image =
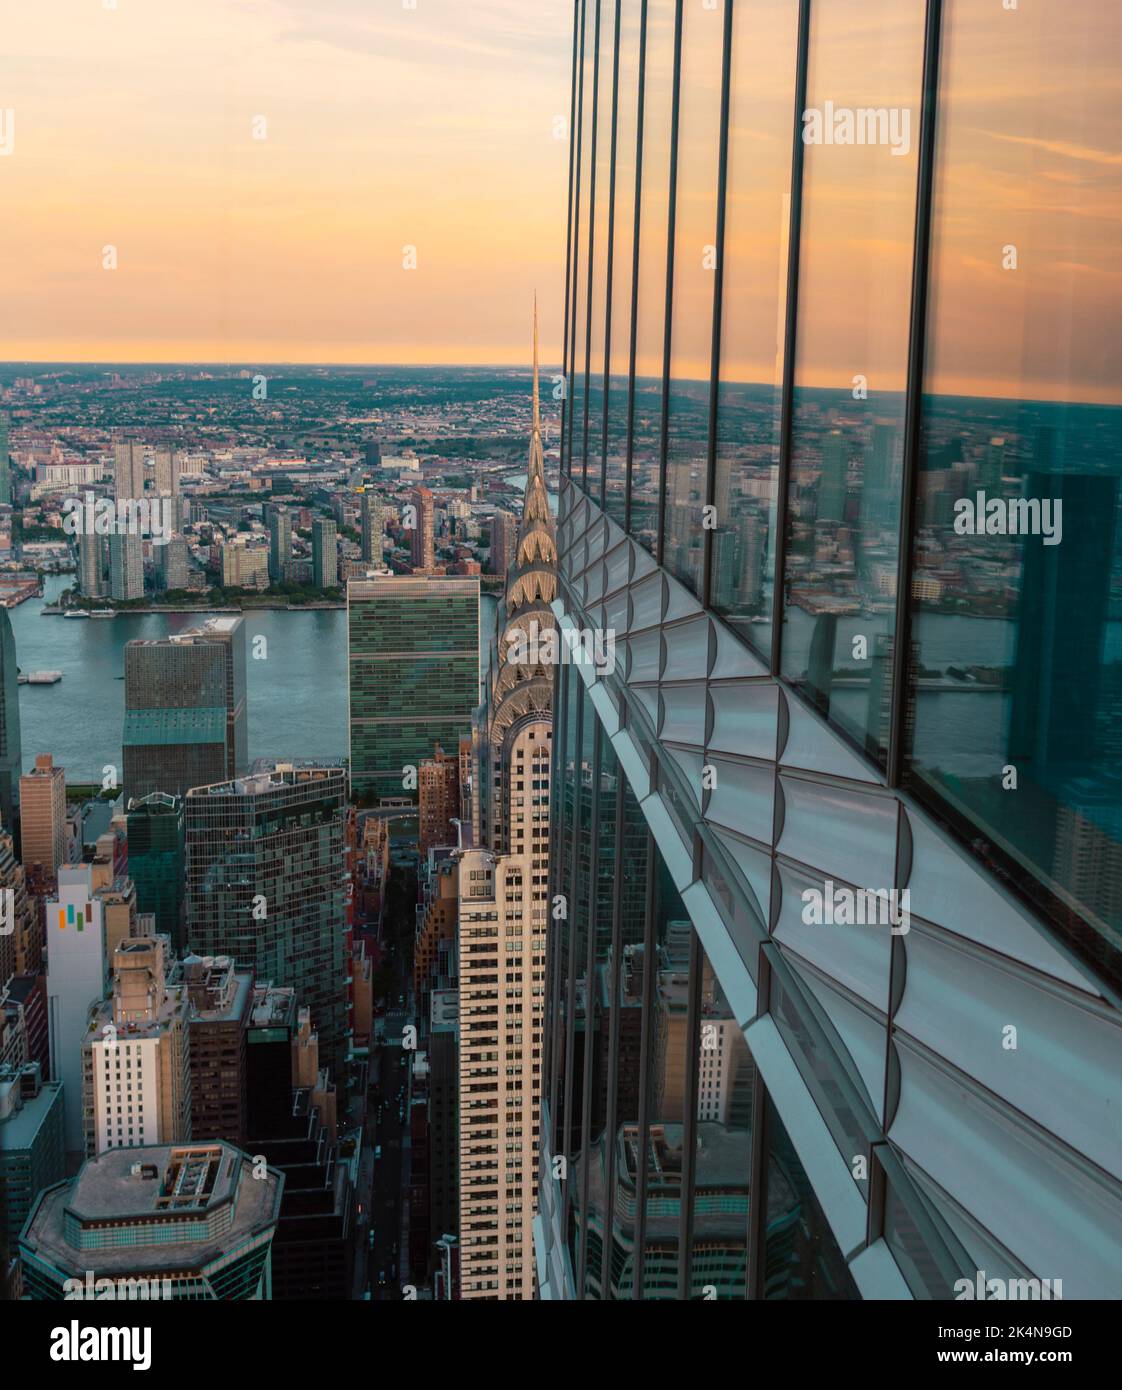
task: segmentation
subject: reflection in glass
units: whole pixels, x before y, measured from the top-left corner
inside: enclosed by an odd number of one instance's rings
[[[796,77],[797,7],[784,0],[770,0],[767,4],[734,7],[733,19],[717,438],[714,490],[715,525],[710,566],[710,604],[744,638],[770,659],[775,560],[775,541],[790,189],[791,117]]]
[[[916,570],[913,593],[910,783],[916,792],[954,822],[986,864],[1004,870],[1116,985],[1122,983],[1122,564],[1119,502],[1122,449],[1117,248],[1122,236],[1122,179],[1114,56],[1122,43],[1122,11],[1103,2],[1085,6],[1078,25],[1062,10],[1035,7],[1009,56],[1008,80],[994,85],[984,59],[1002,41],[1000,20],[982,0],[952,0],[945,22],[933,227],[926,390],[917,495]],[[1029,96],[1045,80],[1051,96],[1045,107]]]
[[[664,565],[696,593],[701,593],[704,555],[702,511],[707,499],[707,467],[720,129],[721,82],[724,23],[723,4],[718,0],[711,8],[688,4],[682,11],[681,56],[675,190],[675,215],[665,497],[662,521]]]
[[[609,353],[604,506],[608,514],[621,526],[626,526],[626,483],[628,448],[628,421],[632,299],[634,279],[635,195],[641,18],[641,0],[621,0],[617,87],[616,146],[613,226],[610,342]]]
[[[615,28],[615,0],[598,0],[599,28],[595,114],[595,140],[593,204],[593,231],[590,252],[592,260],[590,279],[588,375],[586,385],[586,414],[580,448],[583,455],[582,475],[585,489],[598,500],[600,496],[603,454],[604,398],[604,360],[611,195],[611,165]]]
[[[572,250],[572,295],[570,307],[569,346],[568,416],[565,435],[569,471],[578,483],[583,477],[583,449],[585,406],[585,377],[587,365],[588,285],[591,168],[593,155],[593,118],[597,40],[596,17],[599,0],[584,0],[578,55],[582,73],[578,98],[578,168],[575,175]]]
[[[634,407],[631,472],[631,534],[651,552],[656,551],[660,489],[662,385],[664,363],[671,128],[673,85],[675,6],[672,0],[647,0],[642,163],[636,323]]]
[[[798,311],[782,662],[782,672],[874,761],[885,764],[889,731],[904,415],[923,41],[924,6],[866,0],[857,26],[851,0],[818,0],[811,10]]]

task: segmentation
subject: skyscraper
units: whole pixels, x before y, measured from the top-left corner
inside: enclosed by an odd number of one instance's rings
[[[20,778],[21,861],[25,869],[37,869],[47,883],[54,883],[59,869],[66,861],[66,810],[65,769],[54,765],[52,754],[37,754],[33,769]]]
[[[817,5],[708,7],[665,0],[578,1],[556,613],[560,630],[614,635],[627,657],[610,673],[584,661],[559,668],[551,787],[551,905],[537,1256],[543,1298],[951,1299],[961,1279],[1062,1280],[1063,1298],[1122,1298],[1122,1173],[1117,1125],[1122,1032],[1121,898],[1103,891],[1119,836],[1116,722],[1119,688],[1103,622],[1121,577],[1115,543],[1120,423],[1095,377],[1066,360],[1044,383],[1027,355],[1079,340],[1087,311],[1063,270],[1046,277],[1056,314],[992,326],[978,355],[960,335],[984,330],[974,244],[954,231],[976,216],[988,238],[1002,222],[969,178],[980,45],[999,31],[944,5],[941,46],[916,14],[876,0],[852,27],[824,23]],[[875,108],[889,39],[892,89],[940,133],[923,158],[803,140],[805,116],[845,89]],[[723,545],[685,556],[671,511],[683,461],[695,457],[698,383],[702,381],[700,502],[751,496],[756,519],[734,564]],[[956,531],[944,488],[979,477],[1022,480],[1021,516],[1063,500],[1064,537]],[[1000,142],[1021,137],[1021,93],[990,103],[986,128]],[[1013,69],[1053,68],[1060,27],[1027,38]],[[1084,243],[1035,228],[1025,237],[1051,268]],[[977,648],[981,621],[1003,633],[1000,655]],[[1102,873],[1088,873],[1086,830],[1097,836]],[[718,247],[717,285],[695,248]],[[621,988],[626,963],[641,976],[638,996]]]
[[[145,489],[145,445],[130,441],[117,441],[114,445],[114,491],[116,500],[138,500],[143,497]]]
[[[548,916],[547,897],[553,672],[548,642],[557,634],[550,604],[556,595],[556,540],[545,480],[539,390],[536,304],[533,337],[533,412],[524,506],[506,592],[500,602],[484,698],[476,717],[477,764],[474,793],[480,801],[481,844],[471,847],[472,826],[466,827],[459,862],[458,972],[460,984],[460,1150],[459,1181],[461,1296],[465,1299],[532,1299],[535,1279],[532,1231],[537,1211],[537,1164],[541,1095],[541,1057]]]
[[[415,796],[417,770],[438,741],[447,749],[458,748],[460,736],[471,727],[472,714],[479,700],[479,578],[470,576],[416,576],[351,579],[348,587],[349,742],[351,783],[355,796]]]
[[[460,761],[458,753],[446,754],[438,744],[432,757],[423,761],[418,768],[418,798],[419,802],[418,845],[422,860],[426,857],[429,849],[457,843],[456,832],[450,821],[460,816],[461,806],[460,775]]]
[[[163,943],[159,938],[133,937],[118,943],[110,961],[110,996],[95,1010],[89,1010],[87,1034],[83,1043],[83,1111],[86,1125],[85,1156],[93,1157],[110,1148],[186,1141],[191,1138],[191,1081],[188,1028],[188,996],[183,982],[169,981]]]
[[[156,561],[161,586],[167,590],[183,590],[188,586],[189,569],[188,546],[185,538],[180,535],[172,535],[165,544],[155,547]]]
[[[51,1066],[52,1078],[64,1084],[66,1152],[82,1153],[86,1144],[83,1099],[83,1050],[90,1008],[100,1003],[106,994],[108,961],[102,903],[93,887],[92,872],[88,864],[59,870],[57,895],[46,903],[47,981]]]
[[[515,517],[508,511],[501,509],[496,509],[491,523],[490,568],[494,574],[505,577],[512,563],[517,539],[517,525]]]
[[[414,572],[431,571],[435,566],[434,515],[434,499],[431,490],[420,485],[409,494],[409,505],[413,507],[415,524],[410,532],[411,560]]]
[[[364,562],[375,568],[379,568],[383,565],[384,515],[384,503],[380,495],[368,489],[361,494],[361,557]]]
[[[269,517],[269,579],[274,582],[283,582],[291,577],[292,555],[292,523],[291,514],[285,506],[276,506],[271,509]]]
[[[22,751],[18,691],[18,669],[14,635],[8,610],[0,607],[0,825],[9,832],[14,829],[18,800],[18,788],[22,765]]]
[[[181,797],[189,788],[231,778],[245,769],[247,761],[245,628],[241,616],[207,618],[201,627],[187,629],[167,639],[138,639],[125,644],[125,707],[123,779],[126,801],[157,791]]]
[[[161,496],[178,496],[180,491],[180,477],[181,457],[179,452],[169,447],[156,448],[154,460],[154,477],[156,493]]]
[[[129,601],[144,598],[143,551],[141,536],[125,532],[114,532],[108,536],[109,562],[109,593],[112,598],[119,601]]]
[[[154,792],[127,802],[127,831],[128,873],[135,887],[137,912],[154,915],[156,932],[169,936],[176,949],[182,949],[184,941],[185,810],[182,797]]]
[[[275,770],[191,790],[186,797],[187,934],[189,947],[203,956],[229,955],[258,978],[295,989],[298,1002],[309,1007],[320,1036],[322,1058],[339,1080],[347,1046],[346,890],[343,842],[347,776],[342,768],[320,767],[307,771],[278,764]]]
[[[83,597],[98,597],[106,592],[105,571],[106,537],[84,531],[78,536],[78,579],[79,589]]]
[[[336,522],[330,519],[317,517],[312,526],[313,566],[314,584],[320,588],[332,588],[338,584],[338,555]]]

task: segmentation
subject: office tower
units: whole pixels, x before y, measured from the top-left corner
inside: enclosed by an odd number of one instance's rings
[[[189,558],[187,540],[181,535],[172,535],[164,545],[154,547],[157,570],[161,586],[164,590],[182,590],[187,588],[189,577]]]
[[[183,1142],[190,1139],[192,1114],[187,991],[181,981],[168,982],[163,940],[150,937],[132,937],[117,944],[111,957],[110,997],[88,1015],[88,1029],[83,1045],[83,1105],[86,1155],[90,1158],[110,1148]]]
[[[180,491],[181,456],[179,452],[169,447],[156,448],[154,460],[154,471],[155,491],[160,496],[178,496]]]
[[[156,932],[169,937],[178,950],[183,946],[184,937],[185,810],[182,797],[154,791],[143,797],[129,801],[127,807],[128,872],[135,888],[137,912],[154,916]]]
[[[479,581],[477,577],[411,575],[352,579],[348,583],[349,743],[351,784],[355,797],[416,797],[416,772],[438,741],[446,748],[457,748],[460,735],[469,726],[479,698]]]
[[[381,467],[381,451],[379,442],[375,440],[371,440],[364,443],[364,457],[367,468],[374,469]]]
[[[418,847],[423,860],[427,856],[429,849],[457,843],[456,827],[450,823],[459,816],[461,808],[460,785],[460,760],[458,754],[445,754],[438,743],[432,758],[424,760],[418,769],[419,831]]]
[[[268,569],[270,581],[283,582],[290,577],[292,561],[292,520],[290,511],[281,505],[270,510],[268,526],[269,532],[269,554]]]
[[[270,551],[261,545],[251,546],[240,538],[223,544],[221,554],[223,587],[262,589],[268,588],[269,576],[268,572]]]
[[[145,489],[145,445],[128,441],[117,441],[114,445],[114,493],[117,500],[138,500],[143,497]]]
[[[39,971],[18,974],[10,978],[5,986],[0,987],[0,1062],[7,1065],[21,1065],[25,1061],[38,1062],[43,1076],[50,1073],[48,1005],[45,976]],[[13,1045],[9,1050],[8,1043],[9,1034]]]
[[[12,1067],[0,1066],[0,1232],[0,1243],[6,1235],[9,1249],[13,1249],[37,1193],[63,1180],[66,1172],[62,1087],[60,1082],[44,1081],[39,1062],[31,1061]]]
[[[12,505],[12,490],[10,456],[9,418],[5,412],[0,411],[0,504]]]
[[[143,553],[141,536],[125,532],[113,532],[108,538],[109,566],[109,596],[118,601],[130,601],[144,598]]]
[[[294,989],[299,1003],[310,1007],[320,1033],[324,1063],[340,1079],[347,1046],[347,945],[343,842],[346,776],[342,768],[320,768],[314,778],[281,763],[276,770],[189,791],[186,800],[187,934],[190,947],[203,956],[231,955],[241,968],[252,968],[256,978]]]
[[[313,570],[314,584],[320,588],[330,588],[338,585],[338,566],[337,527],[335,522],[318,516],[312,525]]]
[[[508,511],[497,509],[493,515],[491,527],[490,567],[492,573],[505,577],[512,563],[517,539],[517,519]]]
[[[181,797],[191,786],[200,786],[237,776],[247,764],[245,627],[241,616],[221,616],[165,639],[137,639],[125,644],[125,719],[123,739],[123,780],[126,803],[158,791]]]
[[[189,955],[182,962],[183,980],[188,993],[191,1075],[191,1133],[194,1140],[224,1140],[238,1147],[246,1147],[248,1127],[248,1033],[253,997],[253,976],[251,970],[238,971],[231,956],[207,957]]]
[[[995,435],[989,439],[982,453],[978,468],[977,483],[978,487],[991,494],[997,495],[1002,492],[1002,480],[1005,474],[1006,464],[1006,439]]]
[[[411,562],[414,572],[431,571],[435,565],[434,520],[434,498],[430,489],[420,486],[409,493],[409,503],[414,509],[414,524],[410,531]]]
[[[253,1158],[223,1142],[112,1149],[85,1161],[76,1176],[40,1193],[19,1244],[26,1296],[35,1301],[58,1301],[67,1296],[94,1299],[106,1285],[120,1298],[144,1296],[150,1299],[241,1301],[271,1299],[271,1248],[280,1211],[283,1176],[272,1168],[256,1169]]]
[[[458,976],[460,993],[459,1234],[463,1299],[532,1299],[536,1288],[532,1229],[537,1212],[537,1171],[541,1094],[541,1056],[546,954],[550,763],[552,732],[552,673],[547,641],[557,635],[549,605],[556,593],[556,540],[545,482],[538,372],[538,330],[535,304],[533,340],[533,413],[526,488],[517,548],[506,591],[497,609],[493,659],[477,720],[478,796],[482,803],[483,843],[459,854]]]
[[[68,1153],[85,1151],[85,1129],[83,1110],[83,1045],[86,1035],[89,1010],[106,996],[107,984],[107,954],[102,902],[94,890],[90,867],[83,865],[59,870],[57,895],[46,904],[47,978],[51,1068],[51,1078],[64,1084],[66,1144]]]
[[[37,867],[47,882],[53,882],[60,866],[66,862],[66,810],[65,769],[54,766],[52,754],[38,754],[32,770],[20,778],[21,860],[26,871]]]
[[[385,521],[385,511],[383,499],[380,495],[368,489],[361,494],[361,557],[364,562],[374,568],[381,568],[384,560],[383,545]]]
[[[28,892],[25,870],[15,857],[13,836],[0,832],[0,982],[6,981],[14,974],[37,974],[41,971],[43,950],[43,931],[37,904]]]
[[[14,828],[18,804],[18,788],[22,765],[18,687],[18,669],[14,635],[8,610],[4,607],[0,612],[0,826],[10,832]]]
[[[579,3],[556,612],[562,630],[613,631],[627,658],[610,673],[576,662],[558,670],[553,771],[550,940],[537,1252],[543,1298],[953,1299],[957,1280],[1061,1280],[1064,1300],[1122,1298],[1122,1165],[1119,1155],[1122,936],[1112,881],[1119,838],[1118,683],[1108,630],[1122,562],[1116,532],[1121,419],[1093,376],[1068,359],[1043,376],[1030,363],[1062,342],[1100,341],[1108,319],[1074,290],[1064,263],[1083,243],[1075,229],[1045,256],[1051,314],[1007,324],[969,271],[976,253],[953,232],[977,214],[992,235],[1002,219],[964,186],[978,45],[995,38],[954,7],[944,7],[939,72],[923,107],[940,132],[915,219],[918,151],[864,172],[850,147],[802,144],[789,112],[820,109],[836,73],[865,74],[890,34],[910,102],[922,98],[924,24],[898,29],[899,7],[877,0],[843,36],[792,5],[761,26],[757,7],[623,0],[620,8]],[[621,479],[632,507],[605,514],[604,424],[622,436],[611,457],[650,457],[649,388],[624,374],[617,414],[585,392],[606,366],[587,346],[608,343],[659,373],[659,418],[670,421],[698,380],[710,379],[707,503],[733,459],[774,460],[775,507],[759,499],[771,565],[753,622],[731,623],[711,567],[696,592],[669,546],[666,516],[635,515],[646,466]],[[956,534],[943,489],[979,466],[984,477],[1020,478],[1018,518],[1063,501],[1063,534]],[[640,1057],[623,1048],[629,1024],[617,983],[637,883],[642,954]],[[615,196],[614,265],[643,262],[616,302],[588,272]],[[1039,64],[1055,80],[1067,16],[1030,37],[1013,62],[1015,79]],[[691,279],[719,206],[725,218],[721,286]],[[866,345],[888,325],[896,346],[870,371],[868,400],[849,390]],[[1027,97],[1016,93],[989,112],[998,141],[1019,138]],[[768,117],[752,78],[774,74],[786,96]],[[904,533],[868,520],[882,486]],[[620,168],[643,188],[638,216],[610,172]],[[758,210],[791,194],[791,211],[763,232]],[[1084,116],[1089,100],[1068,69],[1067,103]],[[655,427],[663,475],[679,445]],[[670,159],[679,115],[690,158]],[[628,126],[602,120],[604,110],[640,113]],[[758,156],[764,138],[780,155],[766,173]],[[890,289],[897,306],[885,319],[874,306]],[[827,264],[843,243],[863,252]],[[683,351],[703,343],[701,372]],[[1027,174],[1015,196],[1038,196]]]
[[[84,531],[78,536],[78,575],[79,589],[83,597],[98,597],[106,592],[105,571],[106,537]]]

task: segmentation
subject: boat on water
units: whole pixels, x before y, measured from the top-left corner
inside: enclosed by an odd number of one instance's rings
[[[62,614],[65,619],[88,619],[91,615],[84,610],[68,610]]]
[[[64,674],[60,671],[38,671],[27,673],[19,673],[17,677],[18,684],[42,685],[52,685],[61,681]]]
[[[90,610],[89,617],[96,619],[113,618],[117,617],[117,611],[107,607],[107,609],[102,609]]]

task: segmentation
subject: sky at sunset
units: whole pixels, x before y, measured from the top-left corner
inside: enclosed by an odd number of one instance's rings
[[[15,110],[14,151],[0,162],[0,360],[427,362],[524,362],[528,356],[531,295],[540,294],[543,359],[560,359],[568,149],[569,97],[572,13],[568,0],[417,0],[413,10],[396,0],[134,0],[59,0],[31,4],[0,0],[0,108]],[[118,269],[102,269],[105,246],[116,246]],[[417,270],[404,270],[405,247],[416,247]]]

